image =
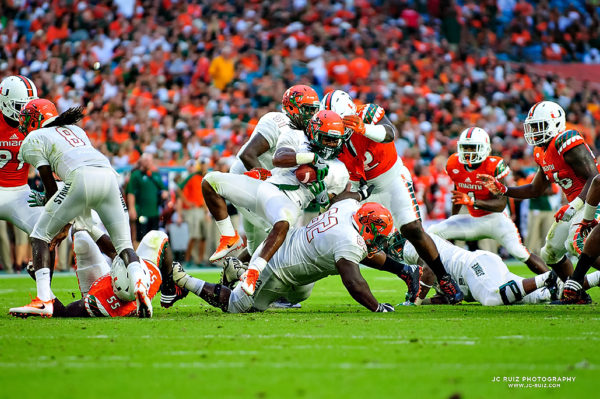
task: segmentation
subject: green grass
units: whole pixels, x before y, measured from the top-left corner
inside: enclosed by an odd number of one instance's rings
[[[488,308],[470,304],[451,307],[399,307],[393,314],[376,314],[368,312],[350,298],[337,276],[318,282],[312,296],[299,310],[270,310],[261,314],[230,315],[214,309],[192,295],[171,309],[161,309],[155,298],[155,319],[16,319],[7,315],[8,308],[26,303],[34,292],[34,282],[25,278],[0,278],[0,398],[258,398],[447,398],[457,393],[462,398],[520,397],[558,398],[596,392],[600,363],[598,306],[575,307],[523,306]],[[406,288],[401,281],[387,274],[371,270],[362,270],[379,301],[398,303],[403,297]],[[504,377],[543,376],[576,377],[575,382],[562,382],[560,388],[509,388],[506,383],[491,382],[494,376]],[[53,290],[64,303],[77,296],[76,278],[71,276],[55,276]],[[218,274],[205,272],[193,273],[214,282]],[[514,272],[524,275],[530,274],[522,267],[512,267]],[[600,290],[590,291],[595,301],[600,301]]]

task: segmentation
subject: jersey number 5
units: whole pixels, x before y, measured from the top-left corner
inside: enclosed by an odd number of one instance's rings
[[[63,127],[57,127],[56,129],[59,134],[71,145],[74,147],[84,146],[85,142],[74,133],[74,132],[67,128]]]
[[[313,218],[309,224],[305,228],[307,239],[310,244],[314,238],[315,234],[324,232],[338,224],[338,220],[336,216],[332,216],[337,213],[338,208],[333,208],[317,217]]]

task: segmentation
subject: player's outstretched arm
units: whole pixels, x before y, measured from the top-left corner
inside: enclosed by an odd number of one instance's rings
[[[344,285],[350,294],[357,302],[374,312],[379,309],[379,303],[373,295],[366,281],[361,274],[358,264],[354,263],[343,258],[336,261],[336,267],[339,272],[341,278]]]
[[[497,179],[490,175],[479,174],[477,176],[480,182],[494,195],[502,195],[513,198],[524,199],[536,198],[543,195],[551,184],[546,178],[541,169],[538,169],[531,183],[524,185],[512,187],[508,187],[501,183]]]
[[[286,147],[280,147],[275,153],[273,159],[273,165],[276,167],[288,168],[293,167],[304,164],[308,164],[312,163],[315,159],[315,154],[309,152],[301,153],[297,153],[294,149]]]
[[[267,140],[260,134],[256,134],[251,139],[246,146],[238,155],[245,168],[249,171],[255,168],[261,168],[262,166],[257,158],[271,148]]]
[[[585,200],[590,186],[596,175],[598,175],[598,170],[594,158],[586,145],[578,145],[564,153],[564,161],[571,167],[577,176],[586,179],[586,182],[579,196],[583,200]]]
[[[394,141],[398,134],[397,130],[393,123],[386,117],[388,116],[383,116],[383,118],[378,122],[376,126],[383,126],[385,130],[385,137],[382,142],[384,143],[388,143]]]

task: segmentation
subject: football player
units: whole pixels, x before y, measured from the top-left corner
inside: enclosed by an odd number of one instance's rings
[[[554,270],[564,282],[573,272],[573,267],[566,253],[577,255],[573,245],[573,239],[578,224],[583,218],[583,206],[590,184],[599,171],[594,155],[580,134],[574,130],[565,131],[565,112],[559,104],[549,101],[543,101],[534,105],[529,111],[524,124],[524,137],[528,144],[534,146],[534,158],[539,167],[531,183],[526,185],[515,187],[507,187],[492,176],[487,174],[477,175],[492,194],[522,199],[535,198],[543,195],[552,183],[558,184],[569,202],[558,210],[555,215],[555,220],[547,235],[546,242],[541,251],[543,261]]]
[[[151,317],[152,311],[151,299],[148,295],[149,281],[133,248],[130,233],[127,208],[120,192],[116,174],[107,158],[94,148],[85,132],[75,124],[83,117],[83,107],[74,107],[59,115],[54,104],[48,100],[37,99],[29,102],[19,114],[20,130],[25,136],[18,157],[20,161],[29,163],[37,169],[44,185],[46,198],[46,205],[31,234],[33,253],[33,266],[36,276],[37,296],[29,305],[10,309],[11,314],[48,316],[53,314],[53,302],[55,297],[50,288],[50,273],[51,263],[49,244],[65,226],[79,216],[91,220],[91,209],[96,210],[108,232],[119,255],[125,263],[134,287],[139,317]],[[66,183],[59,193],[53,173]]]
[[[270,230],[258,251],[259,255],[252,258],[246,277],[241,285],[244,291],[252,295],[259,274],[283,242],[290,227],[295,224],[302,211],[314,199],[325,209],[329,204],[329,194],[338,194],[345,190],[349,175],[343,164],[335,160],[344,140],[344,128],[342,119],[332,111],[321,111],[312,117],[305,132],[298,130],[288,130],[279,137],[276,151],[273,158],[273,175],[264,182],[247,176],[216,172],[208,173],[202,183],[204,197],[207,207],[216,220],[221,236],[220,242],[216,252],[208,259],[213,263],[230,256],[236,256],[243,248],[243,242],[231,223],[227,210],[225,199],[229,200],[235,207],[242,207],[255,217],[252,223],[256,226],[262,225],[262,231]],[[295,174],[296,167],[306,164],[313,165],[316,170],[317,180],[307,185],[300,183]]]
[[[374,203],[366,203],[361,206],[356,200],[346,199],[335,204],[327,211],[312,220],[307,226],[290,230],[282,247],[269,261],[259,276],[253,296],[246,295],[239,284],[232,290],[219,284],[212,284],[190,276],[178,265],[174,266],[173,279],[179,287],[188,289],[212,305],[230,313],[237,313],[253,311],[263,311],[279,298],[284,297],[291,303],[299,303],[309,297],[315,282],[329,275],[339,274],[346,289],[357,302],[373,312],[387,312],[394,311],[394,307],[386,303],[379,303],[370,290],[369,286],[360,273],[359,263],[369,264],[368,254],[376,253],[393,231],[393,222],[390,212],[381,205]],[[254,256],[258,257],[258,250]]]
[[[565,283],[562,299],[557,303],[564,304],[587,304],[591,303],[591,299],[585,290],[598,285],[600,281],[600,271],[585,275],[592,266],[600,270],[600,266],[598,259],[600,256],[600,229],[598,226],[598,205],[600,202],[600,174],[593,179],[587,194],[583,210],[583,219],[577,228],[574,238],[573,244],[575,249],[580,255],[577,265],[573,274]]]
[[[494,195],[478,181],[477,174],[483,174],[492,175],[501,182],[511,171],[502,158],[490,155],[491,151],[490,140],[486,131],[478,127],[470,127],[461,133],[458,142],[458,153],[453,154],[448,160],[446,167],[446,172],[454,182],[455,188],[452,199],[453,204],[451,217],[429,228],[428,232],[449,240],[475,241],[485,238],[492,238],[507,249],[512,256],[525,263],[537,275],[549,270],[537,255],[531,254],[523,244],[520,235],[516,226],[505,211],[507,201],[506,197]],[[463,205],[467,207],[469,214],[457,214]]]
[[[28,202],[31,191],[27,183],[28,179],[29,165],[19,160],[18,155],[24,136],[19,130],[19,114],[28,102],[37,98],[37,89],[31,80],[21,75],[5,77],[0,83],[0,110],[2,114],[0,121],[0,219],[9,221],[29,235],[42,212],[42,208],[28,208]]]
[[[239,174],[246,174],[257,179],[264,180],[271,176],[271,169],[273,169],[273,156],[277,146],[277,142],[282,132],[292,129],[305,130],[308,123],[312,117],[319,109],[319,99],[317,94],[311,87],[304,85],[295,85],[286,90],[282,99],[282,112],[270,112],[262,116],[258,122],[249,140],[240,150],[237,155],[237,159],[230,169],[230,173]],[[260,225],[256,226],[252,223],[254,219],[245,208],[238,209],[243,217],[243,224],[247,239],[246,246],[251,255],[264,237],[264,230]]]
[[[523,278],[510,272],[499,256],[490,252],[480,250],[471,252],[454,245],[442,238],[432,235],[434,241],[446,268],[455,280],[459,282],[461,289],[465,296],[465,300],[469,302],[476,301],[485,306],[509,305],[518,302],[533,303],[548,302],[558,296],[559,289],[556,276],[553,272],[549,271],[528,279]],[[389,243],[401,261],[410,264],[420,264],[420,257],[413,245],[400,235],[395,235]],[[436,281],[432,271],[426,267],[422,283],[428,287]],[[446,296],[432,298],[431,303],[448,303]],[[428,288],[421,290],[420,296],[421,301],[427,295]],[[418,299],[417,303],[423,303]]]
[[[77,275],[82,298],[64,306],[56,299],[52,317],[120,317],[135,316],[137,312],[133,287],[131,287],[123,261],[117,256],[114,248],[107,253],[116,260],[116,265],[112,269],[98,246],[86,230],[78,230],[73,235],[73,248],[77,263]],[[136,251],[141,260],[143,267],[147,269],[150,276],[149,298],[153,298],[160,289],[161,292],[161,306],[170,307],[178,300],[182,298],[188,293],[173,284],[172,277],[172,269],[173,259],[167,235],[162,232],[154,230],[146,234],[141,241]],[[104,235],[98,239],[106,245],[111,245],[108,236]],[[170,287],[170,294],[165,293]]]
[[[373,104],[368,104],[357,109],[351,97],[339,89],[327,94],[321,101],[321,109],[330,109],[342,116],[350,138],[346,142],[339,158],[346,166],[350,174],[350,179],[355,187],[363,176],[372,188],[372,193],[369,200],[381,203],[390,210],[394,218],[395,226],[403,236],[413,243],[422,257],[435,273],[439,280],[442,291],[446,293],[452,303],[460,303],[462,296],[459,287],[445,270],[433,241],[423,229],[410,173],[398,155],[393,142],[396,130],[385,114],[383,108]]]

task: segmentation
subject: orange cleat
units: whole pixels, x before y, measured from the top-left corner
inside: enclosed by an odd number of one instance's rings
[[[245,247],[244,243],[242,239],[236,231],[235,236],[221,236],[219,244],[215,252],[209,259],[210,263],[215,263],[227,257],[237,257],[242,251]]]
[[[53,309],[54,299],[47,301],[43,301],[36,297],[31,302],[31,303],[22,307],[12,308],[9,309],[9,314],[18,317],[25,318],[31,316],[52,317],[53,313]]]
[[[257,282],[259,275],[259,271],[255,269],[248,269],[245,275],[245,277],[241,283],[241,288],[247,295],[252,296],[255,291]]]

